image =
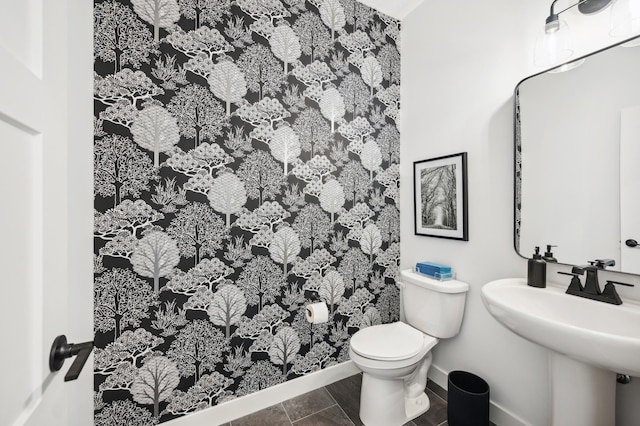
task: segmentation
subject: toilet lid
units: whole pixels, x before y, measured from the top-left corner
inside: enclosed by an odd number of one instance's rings
[[[425,339],[432,338],[404,323],[400,322],[395,323],[371,326],[359,331],[351,338],[350,345],[352,350],[361,356],[372,359],[387,360],[395,360],[406,359],[416,355],[422,350],[425,345]]]

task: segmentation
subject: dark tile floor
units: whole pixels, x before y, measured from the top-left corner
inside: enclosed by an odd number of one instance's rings
[[[225,426],[362,426],[359,416],[359,401],[362,376],[358,374],[337,382],[291,399],[263,410],[230,422]],[[406,424],[405,426],[447,426],[447,418],[446,391],[434,383],[429,381],[426,391],[431,403],[430,409],[423,415]]]

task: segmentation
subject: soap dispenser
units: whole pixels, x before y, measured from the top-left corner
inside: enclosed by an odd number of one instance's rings
[[[535,247],[535,252],[532,258],[528,260],[528,268],[527,283],[529,286],[542,288],[546,287],[546,262],[542,258],[539,247]]]
[[[557,259],[554,256],[552,252],[552,248],[558,246],[554,245],[546,245],[547,249],[542,258],[545,262],[557,263]]]

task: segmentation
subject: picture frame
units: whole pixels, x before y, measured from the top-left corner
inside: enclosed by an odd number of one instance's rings
[[[467,175],[467,153],[463,152],[414,162],[414,215],[415,235],[468,241]]]

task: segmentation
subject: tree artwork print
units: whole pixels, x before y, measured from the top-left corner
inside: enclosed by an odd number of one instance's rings
[[[427,228],[446,229],[456,229],[457,224],[456,169],[456,164],[427,168],[421,171],[421,184],[422,214],[421,218],[423,227]]]
[[[399,217],[400,23],[354,0],[94,0],[94,224],[95,424],[102,426],[158,424],[229,401],[348,360],[349,339],[358,329],[399,318],[399,294],[394,282],[399,268]],[[318,297],[327,304],[331,316],[326,324],[311,324],[306,320],[305,305]]]

